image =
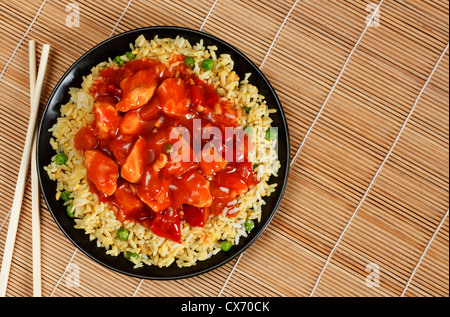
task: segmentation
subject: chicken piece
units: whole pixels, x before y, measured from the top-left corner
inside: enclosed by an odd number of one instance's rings
[[[109,196],[113,194],[117,188],[117,180],[119,176],[119,168],[117,163],[112,159],[105,154],[97,150],[89,150],[85,152],[85,159],[86,173],[87,177],[96,187],[99,191]]]
[[[133,75],[124,79],[120,82],[120,86],[123,92],[123,96],[121,100],[116,104],[116,108],[118,111],[125,112],[131,110],[136,109],[146,104],[152,97],[158,85],[158,81],[155,77],[155,72],[151,68],[146,70],[141,70],[137,72]]]
[[[149,102],[140,109],[139,110],[139,115],[142,120],[148,121],[154,119],[159,115],[160,111],[161,110],[159,105],[160,103],[159,99],[157,95],[155,95]]]
[[[210,182],[196,170],[193,170],[182,175],[179,179],[180,183],[189,191],[188,197],[185,203],[192,206],[201,207],[209,207],[212,203],[212,198],[210,190]]]
[[[130,110],[124,115],[120,124],[119,131],[123,134],[127,134],[136,135],[141,133],[145,128],[145,122],[141,120],[141,119],[137,110]]]
[[[148,166],[143,173],[143,179],[141,183],[137,188],[137,194],[142,201],[147,205],[154,211],[158,213],[161,212],[171,206],[169,183],[160,179],[158,173],[152,166]]]
[[[99,138],[106,138],[109,136],[115,136],[117,133],[122,119],[119,115],[117,111],[112,103],[101,101],[103,102],[96,102],[94,105],[94,111],[96,132]]]
[[[211,175],[218,171],[222,169],[227,165],[227,161],[218,153],[216,149],[212,146],[211,148],[206,147],[202,150],[201,155],[200,167],[203,173],[207,176]]]
[[[74,138],[74,146],[79,152],[83,153],[88,150],[90,150],[94,148],[98,145],[98,140],[91,128],[86,126],[87,127],[82,127],[76,134]]]
[[[164,80],[158,88],[157,93],[161,108],[163,112],[169,115],[175,116],[179,116],[184,115],[189,112],[189,108],[190,100],[183,82],[180,78],[169,78]]]
[[[116,190],[114,194],[115,199],[115,203],[119,208],[117,215],[119,220],[123,222],[127,219],[127,215],[132,217],[137,215],[144,210],[144,205],[140,199],[134,193],[129,183],[123,182]]]
[[[121,168],[121,176],[126,180],[132,183],[138,183],[141,178],[143,172],[144,166],[144,153],[146,149],[146,141],[141,136],[135,143],[132,148],[125,161]]]
[[[117,138],[112,139],[108,144],[107,148],[114,156],[118,164],[121,166],[123,165],[135,142],[134,136],[125,134],[121,135]]]

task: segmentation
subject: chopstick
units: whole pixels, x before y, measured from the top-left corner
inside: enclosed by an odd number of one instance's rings
[[[0,296],[3,297],[6,295],[7,284],[11,265],[14,246],[22,203],[25,189],[27,172],[30,160],[30,156],[32,149],[33,140],[35,135],[36,120],[38,112],[43,82],[46,70],[50,47],[48,44],[44,44],[42,50],[39,68],[36,81],[36,84],[30,99],[30,115],[25,143],[16,185],[14,198],[11,210],[2,263],[0,275]],[[33,49],[30,57],[30,61],[34,59],[35,54]],[[33,42],[31,46],[32,50],[35,46]],[[30,74],[30,78],[34,78],[35,75]],[[35,66],[29,65],[34,69],[35,69]],[[30,88],[32,85],[30,82]]]
[[[41,254],[40,245],[41,241],[40,230],[40,199],[37,169],[36,155],[37,139],[37,130],[35,127],[35,132],[33,140],[31,159],[32,205],[32,248],[33,280],[33,297],[41,297]],[[29,46],[29,67],[30,89],[30,99],[34,98],[35,87],[36,83],[36,64],[35,41],[30,39]]]

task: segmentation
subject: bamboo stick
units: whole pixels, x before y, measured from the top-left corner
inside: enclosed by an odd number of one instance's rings
[[[33,270],[33,297],[41,297],[41,271],[40,224],[39,185],[38,181],[36,156],[37,128],[33,140],[33,142],[31,161],[32,199],[32,248]],[[29,46],[29,61],[30,65],[29,69],[30,83],[30,99],[32,103],[34,97],[36,81],[36,64],[35,41],[30,39]]]
[[[23,198],[26,182],[26,178],[32,149],[32,145],[35,132],[36,122],[42,88],[48,60],[50,46],[45,44],[42,50],[41,59],[33,97],[31,101],[30,116],[23,154],[17,180],[13,204],[11,210],[9,223],[1,269],[0,276],[0,296],[3,297],[6,295],[7,284],[11,265],[14,246]]]

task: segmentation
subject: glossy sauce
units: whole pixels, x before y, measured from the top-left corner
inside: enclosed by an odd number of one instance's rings
[[[96,100],[94,107],[94,120],[90,126],[80,129],[75,138],[74,145],[78,151],[84,153],[88,182],[92,192],[96,193],[101,201],[110,202],[119,220],[129,220],[141,223],[157,235],[180,243],[180,224],[183,220],[193,226],[203,226],[211,214],[218,215],[235,216],[237,197],[257,184],[256,176],[246,156],[248,142],[244,143],[244,159],[238,161],[234,151],[232,160],[225,161],[226,148],[225,127],[238,127],[238,115],[231,103],[220,98],[213,86],[197,78],[183,62],[184,56],[174,55],[167,66],[151,59],[134,60],[121,67],[115,65],[100,72],[99,79],[94,82],[90,92]],[[195,132],[201,132],[212,127],[218,128],[222,133],[220,149],[212,150],[204,146],[212,139],[201,139],[201,152],[195,153],[192,144]],[[178,134],[170,135],[173,128],[188,130],[188,135]],[[201,119],[200,131],[195,131],[194,119]],[[204,154],[214,155],[214,160],[210,162],[204,159]],[[189,161],[175,159],[177,155],[190,157]],[[186,147],[175,147],[184,142]]]

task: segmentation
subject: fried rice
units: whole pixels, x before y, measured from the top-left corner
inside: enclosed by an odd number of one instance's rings
[[[109,67],[114,64],[111,59],[101,63],[92,68],[91,73],[84,77],[80,88],[69,88],[70,101],[61,107],[61,115],[50,131],[53,135],[49,142],[56,153],[49,164],[44,167],[50,179],[57,182],[56,199],[62,201],[61,194],[65,190],[71,193],[69,200],[61,203],[73,206],[75,228],[82,230],[111,256],[127,255],[133,253],[139,256],[128,257],[136,269],[146,264],[165,268],[175,262],[178,267],[193,266],[199,261],[205,260],[221,251],[220,241],[228,240],[234,245],[238,245],[241,237],[246,237],[248,233],[243,225],[248,218],[260,222],[262,207],[265,203],[264,198],[274,192],[277,184],[269,184],[270,176],[276,176],[280,165],[277,157],[276,140],[268,140],[257,131],[265,131],[271,127],[272,120],[269,116],[277,111],[268,107],[264,98],[250,82],[251,74],[246,74],[242,80],[234,70],[234,63],[229,54],[218,54],[216,46],[204,46],[203,40],[192,46],[187,39],[178,36],[174,39],[156,37],[148,41],[142,34],[129,47],[138,60],[145,57],[167,64],[173,54],[191,56],[196,61],[193,70],[198,78],[212,84],[220,96],[233,102],[236,109],[251,109],[248,113],[241,110],[240,124],[244,127],[250,127],[254,150],[249,153],[249,160],[254,163],[256,173],[259,183],[244,194],[238,197],[237,207],[239,211],[235,217],[209,215],[209,219],[203,227],[193,227],[182,221],[181,234],[182,244],[158,236],[141,224],[127,220],[123,222],[119,221],[108,203],[100,202],[96,194],[92,193],[87,182],[84,156],[75,149],[73,141],[76,133],[81,128],[89,125],[94,119],[93,108],[95,100],[88,91],[102,69]],[[68,159],[67,164],[61,165],[55,162],[55,155],[61,152],[65,153]],[[124,227],[130,232],[127,241],[121,241],[117,235],[117,231]],[[210,70],[205,70],[200,66],[203,59],[212,59],[215,66]],[[128,61],[127,55],[122,55],[122,60]]]

